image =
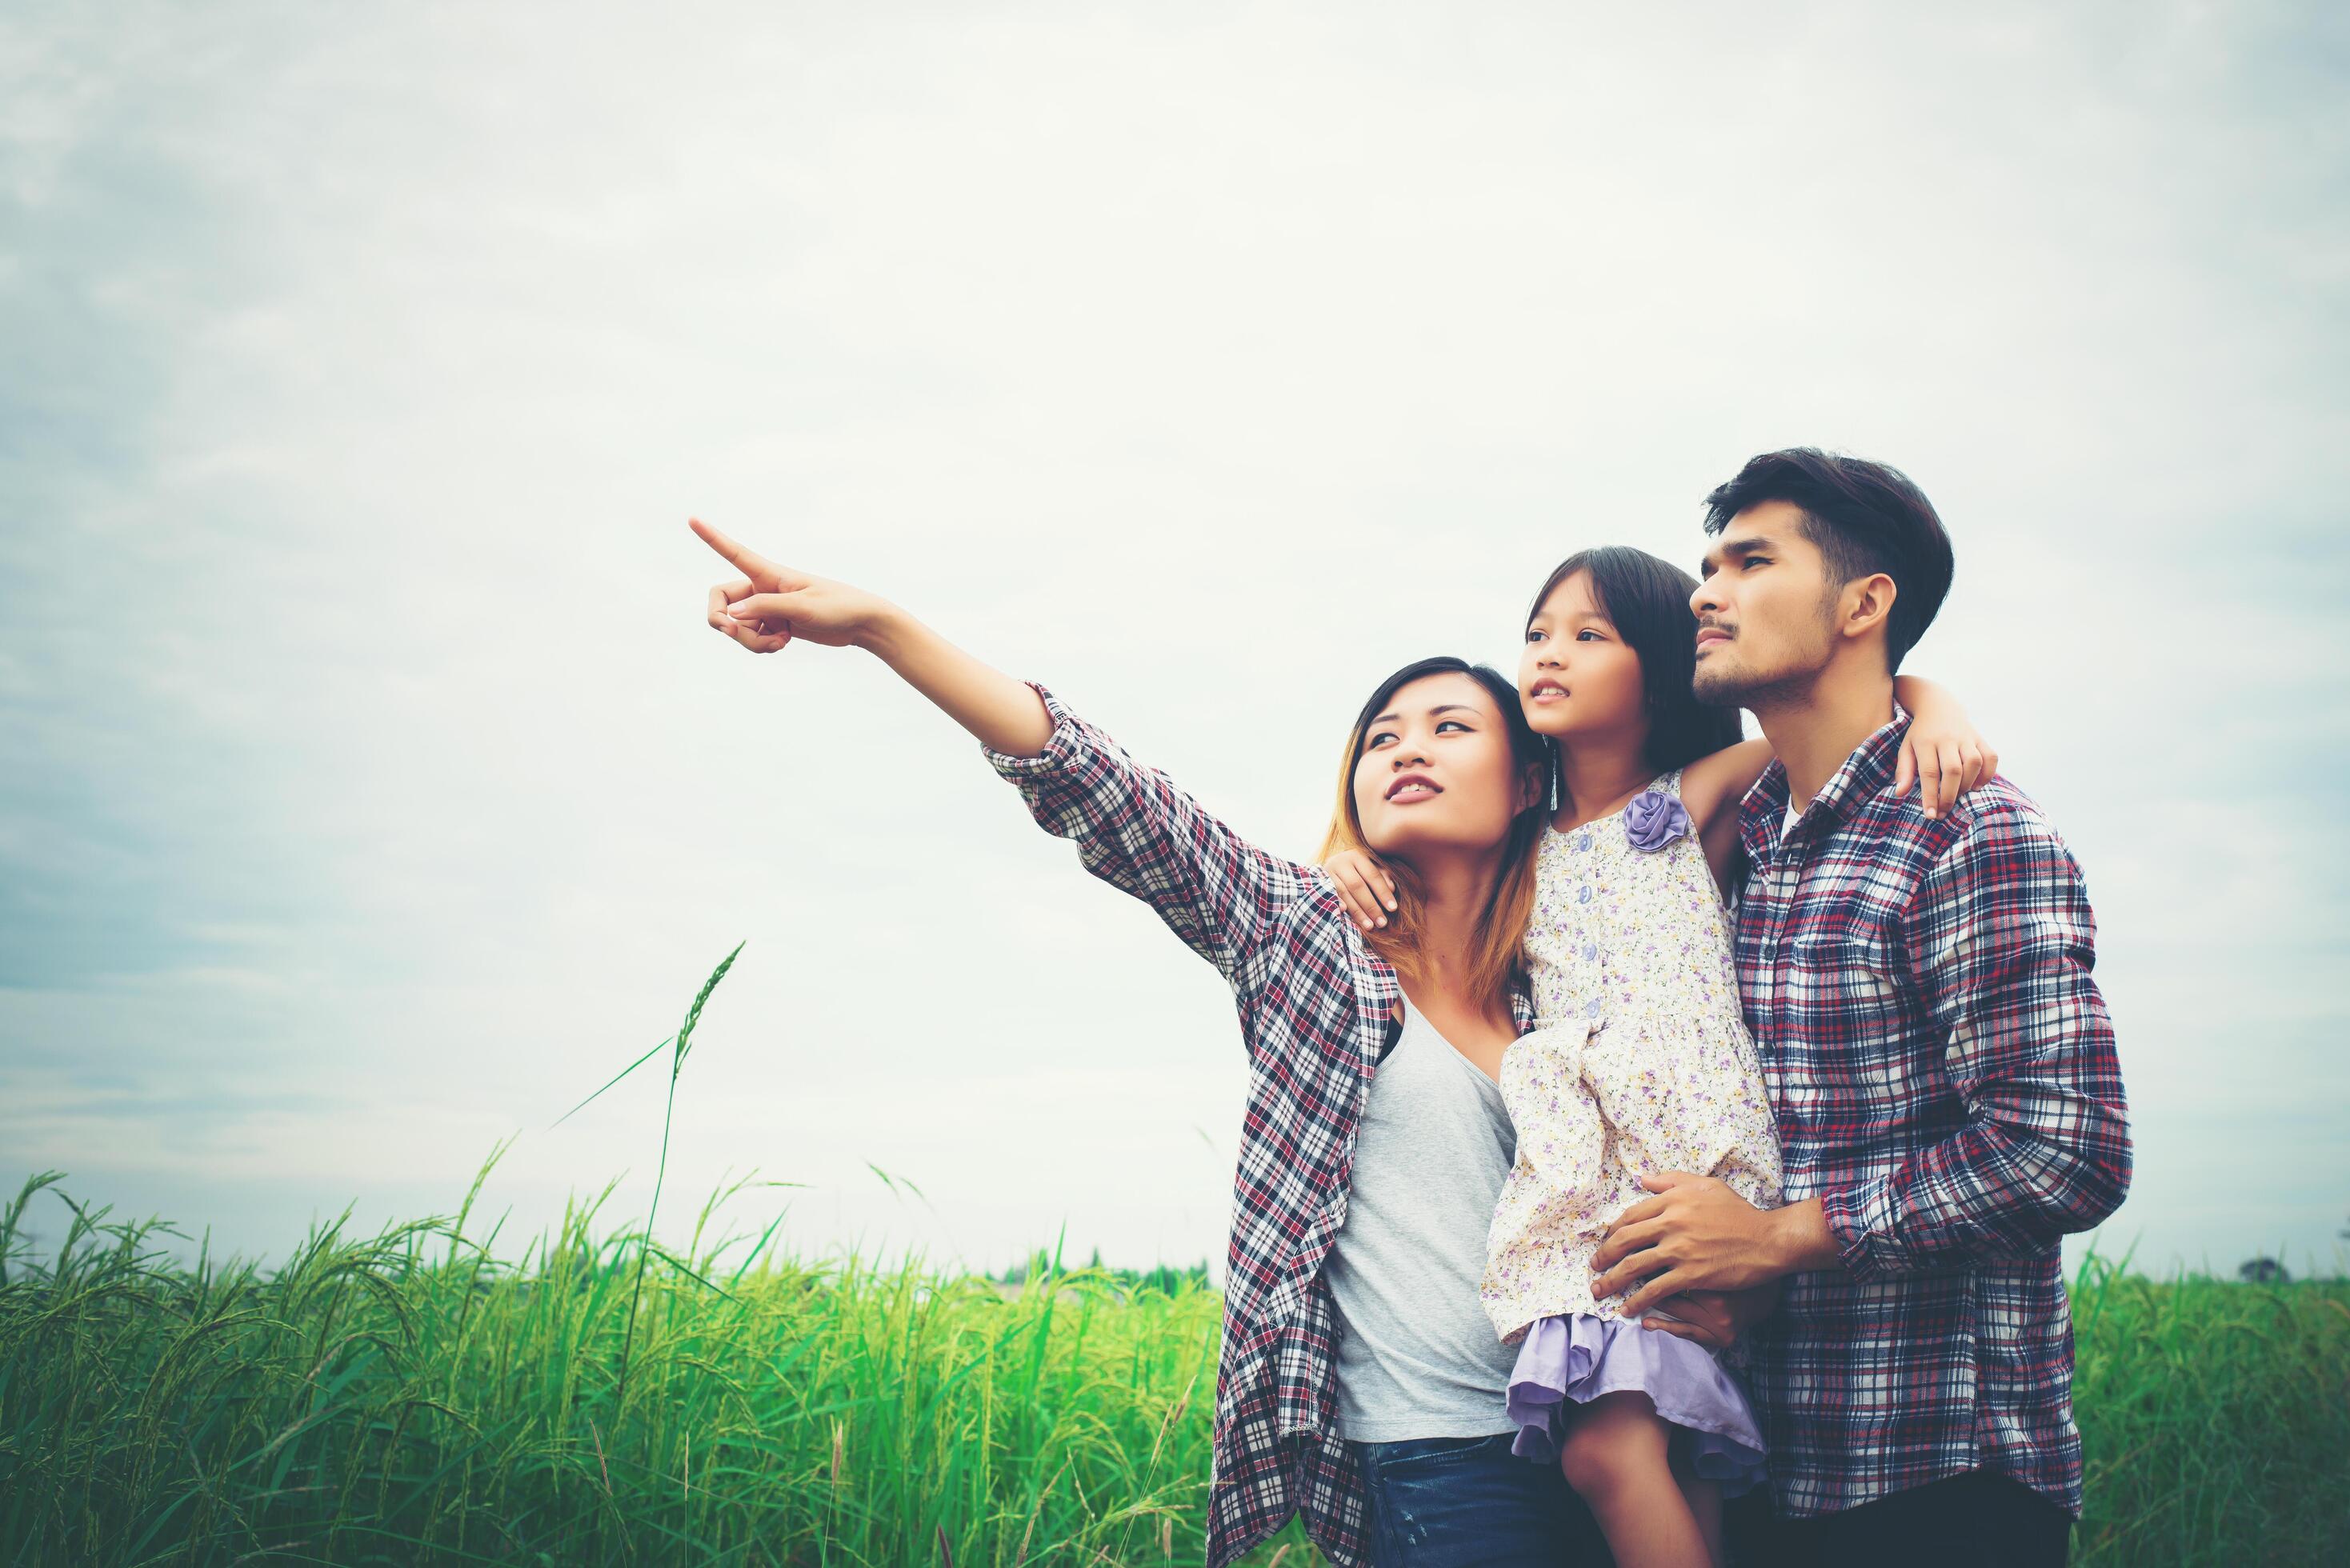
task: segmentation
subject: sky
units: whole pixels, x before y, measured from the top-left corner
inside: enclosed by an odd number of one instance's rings
[[[639,1220],[651,1195],[664,1085],[651,1066],[560,1127],[561,1113],[671,1031],[718,959],[747,944],[703,1015],[678,1093],[660,1231],[681,1241],[721,1182],[753,1177],[712,1228],[994,1269],[1041,1245],[1135,1267],[1221,1260],[1245,1073],[1227,992],[1145,909],[1087,877],[953,728],[868,658],[810,649],[757,659],[707,629],[702,597],[725,569],[684,528],[696,514],[780,560],[883,592],[1003,669],[1040,680],[1268,848],[1314,853],[1351,714],[1388,670],[1440,650],[1513,663],[1526,598],[1565,554],[1616,542],[1695,565],[1701,495],[1756,451],[1807,442],[1898,462],[1933,496],[1957,543],[1955,589],[1907,668],[1952,686],[2085,867],[2137,1137],[2136,1185],[2095,1246],[2157,1273],[2281,1252],[2293,1269],[2340,1267],[2349,1220],[2350,851],[2343,495],[2350,493],[2350,12],[2313,5],[68,5],[17,3],[0,15],[0,1183],[54,1168],[73,1194],[249,1254],[281,1255],[315,1222],[448,1213],[504,1138],[476,1211],[525,1240],[610,1184],[599,1226]]]

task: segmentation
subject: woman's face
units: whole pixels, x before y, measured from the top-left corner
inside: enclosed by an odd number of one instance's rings
[[[1619,732],[1647,723],[1641,661],[1596,600],[1589,574],[1578,571],[1555,587],[1529,621],[1516,681],[1528,724],[1539,733],[1563,738]]]
[[[1540,786],[1536,770],[1523,767],[1513,756],[1508,725],[1483,685],[1464,672],[1425,676],[1400,688],[1365,729],[1352,780],[1354,804],[1366,843],[1379,857],[1409,861],[1419,853],[1475,853],[1500,848],[1516,815],[1533,804]]]

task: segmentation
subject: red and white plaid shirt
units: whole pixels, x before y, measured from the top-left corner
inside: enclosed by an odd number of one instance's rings
[[[1392,1029],[1399,987],[1393,968],[1368,951],[1326,875],[1252,846],[1157,771],[1142,765],[1038,686],[1055,725],[1045,752],[1033,759],[987,753],[1047,832],[1074,840],[1087,871],[1143,901],[1232,984],[1250,1065],[1228,1259],[1224,1327],[1215,1401],[1207,1562],[1215,1568],[1244,1553],[1299,1512],[1313,1541],[1341,1568],[1367,1563],[1367,1498],[1360,1468],[1335,1428],[1336,1319],[1321,1266],[1346,1216],[1355,1138],[1367,1087]],[[1519,1028],[1530,1026],[1531,1008],[1518,997]]]
[[[2118,1206],[2131,1179],[2132,1154],[2112,1024],[2093,979],[2094,920],[2077,863],[2033,804],[2002,778],[1969,793],[1939,822],[1887,792],[1908,714],[1897,716],[1859,747],[1781,841],[1790,784],[1775,762],[1742,804],[1742,840],[1753,869],[1736,912],[1736,964],[1783,1147],[1786,1202],[1821,1197],[1844,1269],[1790,1276],[1777,1314],[1751,1336],[1751,1375],[1780,1509],[1794,1517],[1829,1513],[1979,1467],[2004,1474],[2079,1513],[2082,1457],[2070,1397],[2074,1355],[2058,1238],[2096,1225]]]

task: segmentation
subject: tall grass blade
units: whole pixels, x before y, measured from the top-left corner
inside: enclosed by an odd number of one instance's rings
[[[548,1130],[560,1126],[607,1091],[617,1085],[664,1048],[670,1046],[676,1036],[665,1038],[638,1059],[551,1124]]]
[[[639,1251],[621,1351],[615,1402],[624,1407],[633,1345],[646,1266],[652,1250],[660,1199],[665,1179],[666,1157],[671,1137],[677,1083],[691,1043],[692,1033],[707,1001],[747,942],[739,943],[713,971],[696,995],[676,1036],[671,1072],[665,1101],[662,1134],[654,1190],[647,1219],[644,1240]]]

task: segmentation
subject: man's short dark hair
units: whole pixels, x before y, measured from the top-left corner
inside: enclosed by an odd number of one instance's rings
[[[1717,535],[1742,512],[1767,501],[1785,501],[1803,511],[1805,535],[1822,554],[1831,586],[1839,588],[1855,578],[1881,572],[1894,580],[1898,594],[1887,621],[1887,659],[1893,671],[1930,625],[1951,583],[1955,563],[1948,534],[1930,502],[1910,478],[1888,465],[1804,447],[1756,455],[1731,479],[1706,496],[1705,531]]]

